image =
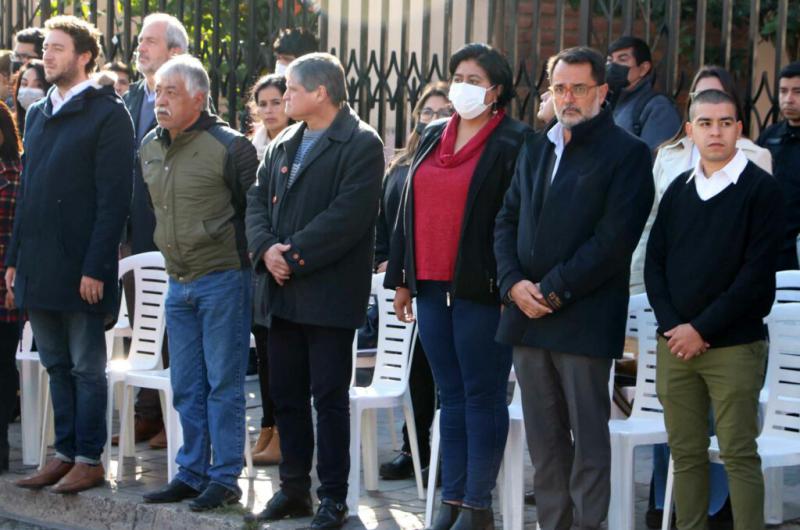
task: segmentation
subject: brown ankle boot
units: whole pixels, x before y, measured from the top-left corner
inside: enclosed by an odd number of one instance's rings
[[[266,449],[273,435],[273,427],[268,427],[264,428],[261,428],[258,438],[252,450],[252,452],[254,455],[263,451]]]
[[[253,461],[254,465],[259,465],[263,466],[268,465],[274,465],[279,464],[281,460],[280,440],[277,426],[272,429],[272,435],[266,448],[262,451],[253,454]]]

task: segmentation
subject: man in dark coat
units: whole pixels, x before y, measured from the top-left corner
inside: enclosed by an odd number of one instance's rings
[[[246,221],[248,245],[256,272],[269,275],[263,305],[254,309],[264,311],[269,328],[270,381],[277,425],[281,434],[280,488],[257,519],[274,520],[290,516],[310,515],[312,508],[309,493],[314,441],[310,407],[310,389],[317,412],[318,467],[320,505],[311,528],[339,528],[346,521],[349,463],[349,385],[352,369],[352,346],[355,330],[364,323],[371,282],[375,222],[384,167],[383,146],[379,136],[346,105],[344,73],[338,59],[328,54],[314,53],[295,60],[289,67],[285,98],[287,115],[300,122],[284,130],[269,146],[257,176],[257,183],[249,191]]]
[[[153,240],[155,225],[155,218],[138,159],[138,152],[143,138],[157,126],[154,110],[155,96],[155,73],[164,63],[172,57],[186,52],[188,45],[188,37],[184,26],[173,16],[161,13],[152,13],[145,18],[138,38],[136,65],[138,72],[145,77],[133,84],[123,98],[133,120],[136,136],[137,162],[135,166],[134,191],[129,228],[129,243],[133,254],[157,250]]]
[[[127,244],[125,250],[135,254],[157,250],[153,238],[156,222],[149,194],[142,175],[142,167],[139,160],[139,152],[143,138],[158,125],[154,111],[155,99],[155,72],[172,57],[186,52],[188,45],[188,35],[180,21],[173,16],[162,13],[152,13],[144,19],[138,39],[136,66],[144,78],[132,85],[123,98],[132,118],[136,135],[136,161],[134,166],[133,197],[127,231]],[[158,390],[141,389],[138,393],[135,405],[135,439],[136,443],[149,440],[150,448],[166,448],[166,441]],[[125,293],[130,315],[135,302],[132,276],[124,279]],[[168,365],[166,339],[164,345],[165,366]]]
[[[784,120],[772,125],[762,132],[757,141],[758,145],[769,150],[772,156],[775,177],[782,189],[786,206],[786,229],[783,245],[778,260],[778,270],[798,270],[798,237],[800,237],[800,61],[796,61],[784,67],[779,74],[779,85],[778,96],[780,108]]]
[[[12,286],[16,303],[28,313],[43,365],[48,371],[54,411],[56,455],[39,472],[17,483],[20,487],[37,488],[56,484],[52,491],[71,494],[103,483],[105,472],[100,460],[106,438],[106,347],[103,325],[114,318],[118,307],[118,255],[120,236],[129,210],[133,170],[134,135],[130,115],[111,85],[101,87],[89,77],[99,53],[97,28],[72,16],[58,16],[47,21],[44,59],[46,79],[54,85],[45,98],[29,108],[24,146],[26,158],[12,238],[7,257],[6,284]]]
[[[649,147],[616,125],[609,109],[602,106],[607,90],[603,57],[590,48],[570,48],[551,58],[548,71],[558,121],[545,133],[528,138],[495,225],[495,246],[500,292],[507,305],[499,325],[498,340],[514,346],[514,365],[521,390],[528,442],[536,473],[534,482],[540,526],[547,529],[599,529],[607,514],[610,496],[609,379],[613,359],[622,355],[627,312],[629,271],[632,253],[639,239],[654,197]]]

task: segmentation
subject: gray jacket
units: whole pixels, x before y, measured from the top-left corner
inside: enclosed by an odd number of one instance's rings
[[[681,116],[670,99],[662,94],[656,94],[653,85],[654,79],[651,75],[641,80],[632,91],[622,93],[614,109],[613,114],[615,123],[630,133],[635,135],[634,126],[637,109],[641,108],[639,122],[641,126],[641,131],[638,135],[650,148],[653,153],[661,144],[670,139],[677,133],[682,124]],[[646,101],[644,107],[640,106]]]

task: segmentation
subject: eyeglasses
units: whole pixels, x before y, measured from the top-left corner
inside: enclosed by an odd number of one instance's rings
[[[562,98],[569,92],[576,98],[582,98],[587,96],[590,89],[596,88],[600,85],[587,85],[583,84],[569,85],[564,85],[558,84],[550,87],[550,91],[557,97]]]
[[[437,119],[446,118],[452,116],[453,112],[450,108],[446,107],[435,111],[430,108],[426,107],[422,109],[420,116],[426,119]]]

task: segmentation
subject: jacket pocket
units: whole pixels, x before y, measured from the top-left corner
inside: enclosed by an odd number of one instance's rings
[[[230,221],[230,215],[226,214],[225,215],[209,219],[202,220],[202,226],[204,234],[212,241],[223,241],[233,236],[233,227]]]

